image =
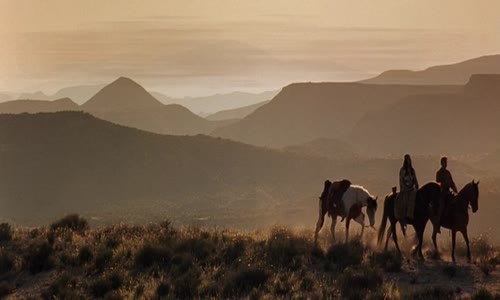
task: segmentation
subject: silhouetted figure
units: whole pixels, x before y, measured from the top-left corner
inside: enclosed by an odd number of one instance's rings
[[[441,159],[441,168],[437,171],[436,176],[436,182],[440,183],[441,187],[441,196],[435,222],[437,226],[437,232],[440,233],[440,224],[443,212],[448,201],[453,198],[458,191],[456,186],[453,180],[451,173],[447,168],[447,157],[443,156]]]
[[[412,220],[414,216],[415,201],[416,197],[416,192],[419,187],[417,177],[414,168],[412,167],[412,163],[410,155],[406,154],[404,158],[403,166],[401,167],[399,175],[400,187],[400,192],[398,195],[396,206],[396,215],[399,220],[406,226],[406,219]]]

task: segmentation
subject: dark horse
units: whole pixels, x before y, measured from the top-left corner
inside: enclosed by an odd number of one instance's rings
[[[477,183],[473,181],[465,185],[455,197],[453,203],[448,203],[445,208],[440,224],[433,224],[433,231],[432,238],[436,253],[438,253],[438,249],[436,241],[436,237],[439,226],[446,228],[451,229],[452,233],[452,249],[451,256],[453,261],[455,262],[455,254],[454,256],[456,241],[456,235],[457,231],[461,232],[466,243],[467,249],[467,256],[469,263],[471,260],[471,256],[467,231],[467,228],[469,220],[468,210],[469,204],[472,208],[472,212],[475,213],[478,209],[479,187],[478,189],[479,180]],[[433,203],[433,207],[437,207],[437,203]]]
[[[423,236],[426,225],[430,218],[430,204],[439,201],[440,193],[440,185],[435,182],[429,182],[422,186],[417,192],[415,204],[414,216],[414,220],[407,219],[406,223],[412,225],[417,233],[418,243],[416,250],[419,257],[423,258],[422,250]],[[391,223],[387,233],[387,237],[385,245],[386,250],[388,246],[388,241],[391,235],[395,244],[397,251],[401,253],[397,240],[396,229],[396,223],[400,221],[395,218],[394,206],[397,196],[396,192],[386,196],[384,203],[384,208],[382,220],[378,234],[378,244],[380,245],[383,239],[388,218]]]

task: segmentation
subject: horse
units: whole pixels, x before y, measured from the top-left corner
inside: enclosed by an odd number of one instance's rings
[[[451,253],[452,261],[455,262],[455,255],[456,235],[457,231],[461,232],[467,247],[467,254],[468,262],[471,262],[471,256],[467,231],[468,221],[469,223],[468,207],[471,206],[473,213],[477,212],[478,208],[479,188],[478,189],[479,181],[477,183],[473,181],[464,186],[454,198],[454,201],[446,206],[441,220],[440,224],[433,224],[433,230],[432,239],[436,253],[438,253],[436,238],[439,226],[452,230],[452,249]],[[437,207],[438,202],[433,203],[433,207]]]
[[[430,218],[430,204],[439,201],[440,193],[440,187],[439,183],[433,182],[428,182],[417,190],[414,214],[414,219],[406,219],[406,223],[412,225],[416,231],[418,242],[416,249],[419,258],[423,259],[422,247],[423,241],[423,236],[426,225]],[[385,250],[387,250],[389,238],[392,236],[394,243],[399,254],[402,254],[398,244],[396,232],[396,225],[400,220],[396,219],[394,208],[394,205],[397,198],[397,193],[393,193],[388,195],[387,195],[384,201],[384,209],[381,223],[378,234],[378,245],[380,245],[383,239],[388,218],[390,222],[390,226],[387,232],[387,236],[385,246]]]
[[[366,212],[368,216],[370,225],[373,229],[375,224],[375,215],[377,207],[377,197],[372,196],[366,189],[358,185],[351,185],[346,191],[342,197],[342,201],[346,209],[349,208],[347,214],[340,212],[336,209],[329,209],[328,203],[328,190],[331,182],[326,180],[324,189],[322,194],[319,198],[319,216],[316,225],[315,235],[314,238],[316,244],[317,242],[319,232],[323,226],[326,213],[328,213],[332,220],[331,226],[330,228],[332,236],[332,240],[335,241],[335,229],[337,217],[346,217],[346,243],[349,238],[349,231],[350,221],[353,220],[362,226],[361,233],[361,238],[363,234],[365,226],[365,215],[362,211],[362,207],[366,207]]]

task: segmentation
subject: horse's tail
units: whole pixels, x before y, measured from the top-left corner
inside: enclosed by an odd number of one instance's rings
[[[386,197],[384,201],[384,207],[382,219],[379,229],[378,234],[377,244],[380,245],[382,242],[384,237],[386,225],[387,225],[388,213],[389,207],[388,202],[390,201],[390,197]]]

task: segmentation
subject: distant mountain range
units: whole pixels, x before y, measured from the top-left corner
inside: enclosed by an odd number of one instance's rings
[[[296,83],[286,87],[270,102],[238,122],[214,130],[211,135],[218,136],[260,146],[276,147],[276,148],[304,143],[319,138],[338,138],[344,136],[368,112],[381,109],[411,95],[453,93],[461,89],[461,86],[427,86],[405,85],[375,85],[356,83]]]
[[[385,154],[422,153],[465,154],[490,152],[500,147],[500,141],[497,137],[500,130],[500,75],[473,75],[468,83],[460,89],[452,93],[446,93],[431,95],[416,95],[407,97],[385,108],[366,114],[346,138],[359,148],[363,145],[369,145],[364,151],[380,155]]]
[[[500,74],[500,55],[491,55],[476,58],[453,64],[436,66],[431,67],[421,71],[399,70],[391,70],[384,72],[373,78],[362,81],[363,83],[378,84],[405,84],[428,85],[462,85],[468,82],[469,78],[474,74]]]
[[[51,101],[41,100],[17,100],[4,102],[0,103],[0,113],[11,113],[9,114],[28,113],[49,112],[66,111],[79,110],[79,106],[70,99],[68,98],[64,98],[56,100]]]
[[[80,107],[68,98],[53,101],[39,100],[17,100],[0,103],[0,113],[45,112],[68,111],[82,110],[109,121],[120,124],[157,133],[181,135],[193,135],[203,133],[208,133],[220,126],[228,124],[233,121],[210,121],[196,115],[178,104],[165,105],[156,99],[140,85],[128,78],[122,77],[102,88]]]
[[[247,116],[252,113],[259,108],[270,102],[270,99],[269,101],[265,101],[261,102],[255,104],[237,108],[234,109],[224,110],[217,112],[206,117],[206,119],[214,121],[219,120],[228,120],[241,119]]]
[[[209,96],[195,97],[187,97],[181,98],[171,97],[158,92],[150,92],[150,94],[164,104],[178,104],[187,108],[191,111],[203,117],[222,111],[237,109],[268,101],[274,97],[280,91],[266,91],[268,92],[257,93],[235,92],[224,94],[217,94]],[[23,93],[19,94],[13,93],[0,93],[0,102],[12,100],[55,100],[63,98],[69,98],[80,105],[87,101],[103,88],[107,85],[104,84],[97,84],[93,85],[83,85],[66,87],[61,89],[52,95],[48,95],[40,91],[29,93]]]
[[[187,108],[197,114],[204,117],[222,111],[236,109],[271,100],[280,90],[275,91],[269,91],[261,93],[256,93],[234,92],[226,94],[219,94],[201,97],[195,97],[175,98],[167,96],[157,92],[152,92],[151,94],[160,101],[165,104],[178,104]]]

